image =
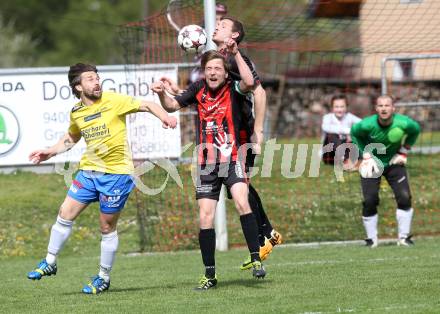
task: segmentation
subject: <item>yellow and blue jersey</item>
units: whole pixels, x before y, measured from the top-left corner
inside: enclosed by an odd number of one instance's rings
[[[70,116],[70,120],[69,133],[73,135],[81,135],[85,140],[87,147],[85,152],[80,162],[80,170],[90,170],[114,174],[129,174],[133,173],[133,165],[130,151],[127,140],[126,121],[126,115],[138,111],[141,101],[129,96],[111,92],[103,92],[102,97],[90,106],[86,106],[81,102],[75,105],[72,110]]]

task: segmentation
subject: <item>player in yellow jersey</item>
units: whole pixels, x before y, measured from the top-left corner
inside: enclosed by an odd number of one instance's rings
[[[137,100],[130,96],[109,92],[102,92],[96,67],[92,65],[79,63],[70,67],[68,75],[70,86],[73,92],[81,101],[74,106],[70,115],[70,125],[67,133],[53,146],[49,148],[32,152],[28,159],[37,164],[70,149],[83,137],[88,145],[80,163],[80,169],[68,192],[66,197],[60,208],[57,219],[51,230],[47,256],[39,264],[36,269],[28,273],[28,279],[38,280],[45,276],[55,275],[57,271],[56,258],[71,233],[73,222],[78,216],[90,203],[100,201],[100,228],[102,233],[100,267],[99,273],[92,280],[82,291],[87,294],[96,294],[107,290],[110,286],[110,273],[118,246],[117,222],[121,211],[134,185],[131,175],[134,169],[127,143],[126,124],[125,116],[130,113],[141,112],[149,112],[161,120],[164,128],[175,128],[177,123],[176,118],[168,115],[162,107],[153,102]]]

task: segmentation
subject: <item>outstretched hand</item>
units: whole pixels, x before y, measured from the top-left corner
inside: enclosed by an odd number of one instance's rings
[[[235,56],[238,52],[238,46],[235,40],[231,38],[228,38],[224,40],[225,47],[224,47],[219,50],[220,52],[221,53],[225,55],[226,54],[231,54]]]
[[[174,96],[178,95],[180,92],[180,90],[176,82],[166,77],[162,77],[161,76],[160,81],[162,84],[164,89],[169,93]]]
[[[29,155],[29,159],[32,163],[37,164],[38,164],[49,159],[53,156],[53,153],[48,149],[44,149],[46,150],[38,150],[34,151]]]
[[[158,82],[153,82],[151,86],[151,90],[156,93],[159,94],[163,94],[165,90],[164,84],[160,81],[156,81]]]
[[[175,129],[177,125],[177,121],[176,117],[168,115],[162,122],[163,122],[162,127],[166,129],[170,128]]]

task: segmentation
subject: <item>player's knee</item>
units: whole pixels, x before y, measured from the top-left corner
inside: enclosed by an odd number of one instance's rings
[[[377,214],[377,209],[367,208],[364,207],[362,212],[362,216],[365,217],[369,217],[373,216]]]
[[[64,204],[62,204],[59,209],[58,216],[62,218],[62,219],[69,220],[73,220],[71,212],[67,206],[64,206]]]
[[[362,216],[366,217],[370,217],[376,215],[377,213],[377,208],[379,201],[378,199],[368,199],[363,202],[363,207]]]
[[[234,200],[235,204],[237,210],[240,215],[251,213],[252,211],[249,204],[248,200],[245,198],[242,198]]]
[[[364,208],[365,206],[370,207],[377,207],[379,203],[379,196],[377,195],[366,195],[368,196],[364,196],[364,201],[363,199]]]
[[[108,234],[115,231],[116,229],[116,225],[109,224],[105,224],[101,223],[100,230],[102,234]]]
[[[396,197],[396,201],[399,209],[405,210],[409,210],[412,207],[411,202],[411,194],[408,192],[410,191],[401,191]]]
[[[117,227],[117,224],[119,215],[105,216],[101,215],[100,220],[100,230],[102,234],[107,234],[115,231]]]
[[[209,211],[201,211],[200,214],[200,226],[204,228],[208,228],[212,227],[214,219],[214,213]]]

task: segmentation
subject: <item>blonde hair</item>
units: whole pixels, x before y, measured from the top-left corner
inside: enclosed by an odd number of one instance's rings
[[[392,104],[393,105],[394,105],[395,99],[396,98],[392,95],[388,94],[385,94],[378,96],[376,100],[376,105],[380,98],[381,99],[390,99]]]

